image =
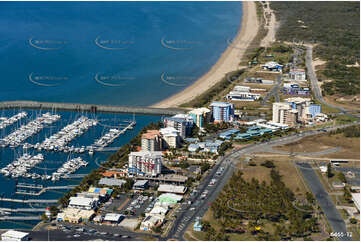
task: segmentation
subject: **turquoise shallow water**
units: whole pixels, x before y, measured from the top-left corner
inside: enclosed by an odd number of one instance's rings
[[[148,105],[162,100],[183,89],[205,73],[215,63],[227,46],[227,41],[235,36],[240,25],[242,14],[242,6],[240,2],[85,2],[0,2],[0,63],[1,83],[0,100],[29,100],[129,105]]]

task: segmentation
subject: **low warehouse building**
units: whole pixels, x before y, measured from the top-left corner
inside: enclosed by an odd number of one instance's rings
[[[149,186],[149,181],[147,180],[139,180],[135,182],[133,186],[133,189],[138,190],[143,190],[148,188]]]
[[[107,213],[104,218],[103,222],[105,223],[114,224],[119,224],[123,218],[123,215],[121,214],[111,213]]]
[[[72,208],[83,209],[87,210],[91,210],[96,208],[96,205],[98,201],[96,199],[84,197],[70,197],[69,207]]]
[[[160,184],[158,188],[158,192],[174,193],[179,194],[183,194],[187,191],[187,187],[183,186],[179,186],[164,184]]]
[[[8,231],[2,234],[1,237],[2,241],[24,241],[29,240],[29,233],[13,230],[8,230]]]
[[[109,178],[101,178],[99,181],[99,185],[116,186],[121,187],[124,183],[125,185],[126,181],[121,179]]]

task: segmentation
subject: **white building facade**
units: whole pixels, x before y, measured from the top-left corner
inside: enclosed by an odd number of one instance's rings
[[[162,169],[162,163],[163,161],[162,152],[158,151],[150,152],[152,151],[142,151],[138,152],[131,152],[129,155],[129,160],[128,173],[132,175],[147,175],[156,176],[161,173]]]

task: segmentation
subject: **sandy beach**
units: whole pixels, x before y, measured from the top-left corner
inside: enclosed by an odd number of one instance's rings
[[[182,91],[162,101],[151,106],[159,108],[176,107],[191,100],[200,95],[213,86],[223,78],[226,73],[239,69],[239,64],[247,48],[257,34],[259,27],[256,11],[256,6],[255,2],[248,1],[243,3],[243,16],[240,30],[234,40],[230,44],[214,66],[205,74],[194,83]]]

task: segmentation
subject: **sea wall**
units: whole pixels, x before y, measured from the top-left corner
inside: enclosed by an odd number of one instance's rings
[[[4,102],[0,102],[0,109],[10,109],[14,108],[29,109],[58,110],[74,111],[83,112],[99,112],[122,113],[149,114],[154,115],[174,115],[180,113],[185,113],[185,109],[165,108],[136,107],[125,106],[105,105],[89,104],[67,103],[44,102],[30,101],[6,101]]]

